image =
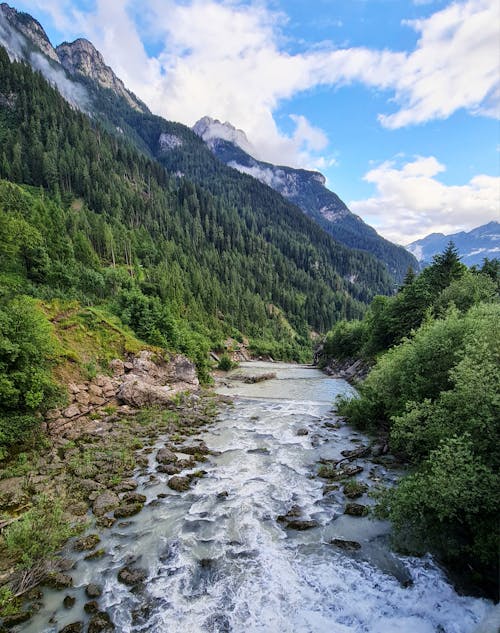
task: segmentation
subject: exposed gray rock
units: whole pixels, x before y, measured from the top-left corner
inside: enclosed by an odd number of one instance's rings
[[[157,461],[161,464],[170,464],[174,463],[178,461],[178,457],[173,451],[168,448],[164,447],[159,450],[156,457]]]
[[[358,503],[348,503],[345,508],[344,513],[353,516],[362,517],[367,515],[369,511],[366,506]]]
[[[74,549],[77,551],[84,551],[94,549],[96,545],[100,542],[100,538],[98,534],[89,534],[89,535],[81,537],[76,540],[74,544]]]
[[[190,487],[190,480],[188,477],[178,476],[172,476],[169,480],[167,485],[172,489],[180,492],[187,491]]]
[[[97,598],[101,596],[103,591],[101,586],[93,583],[91,583],[86,586],[85,592],[86,594],[89,598]]]
[[[105,612],[96,612],[92,617],[89,623],[88,628],[88,633],[110,633],[115,631],[115,627],[111,620],[109,614]]]
[[[142,582],[146,579],[147,575],[146,569],[138,568],[134,568],[127,566],[119,570],[118,576],[118,580],[124,584],[131,586],[136,585]]]
[[[116,493],[110,490],[106,490],[95,499],[93,506],[93,511],[96,516],[100,517],[109,512],[115,509],[120,505],[120,501]]]

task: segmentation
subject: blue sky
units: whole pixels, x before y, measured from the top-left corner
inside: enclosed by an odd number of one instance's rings
[[[204,114],[229,121],[246,132],[256,157],[272,162],[319,169],[328,177],[328,184],[356,212],[390,239],[405,244],[434,231],[454,232],[500,218],[499,198],[500,4],[497,0],[262,0],[144,0],[139,3],[126,0],[20,0],[12,4],[18,9],[28,11],[42,23],[54,44],[81,36],[90,38],[124,82],[158,114],[191,125]]]

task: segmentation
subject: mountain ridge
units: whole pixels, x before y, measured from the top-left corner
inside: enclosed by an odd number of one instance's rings
[[[252,154],[255,150],[242,130],[237,130],[230,122],[223,123],[206,115],[191,128],[202,138],[213,153],[228,166],[253,177],[270,187],[301,208],[304,213],[316,221],[321,227],[346,246],[369,252],[383,262],[398,282],[402,281],[409,267],[418,268],[418,263],[413,256],[408,257],[404,247],[394,244],[382,237],[370,226],[350,210],[337,194],[326,187],[326,178],[320,172],[269,163],[255,158]]]
[[[452,234],[432,233],[407,245],[406,248],[424,265],[430,263],[434,255],[442,251],[449,241],[453,241],[464,263],[469,266],[481,264],[484,258],[498,258],[500,254],[500,223],[496,221],[491,221],[483,225],[474,228],[469,231],[462,231]]]

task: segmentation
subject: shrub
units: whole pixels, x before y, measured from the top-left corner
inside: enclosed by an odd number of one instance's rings
[[[230,371],[232,368],[236,366],[236,365],[231,359],[228,354],[224,353],[221,357],[218,364],[218,369],[222,371]]]

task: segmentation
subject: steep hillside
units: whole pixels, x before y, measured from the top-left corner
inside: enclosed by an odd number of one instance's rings
[[[383,238],[357,215],[353,214],[342,200],[325,186],[326,180],[322,173],[276,165],[256,160],[251,154],[253,149],[243,131],[235,129],[230,123],[222,123],[209,117],[203,117],[193,128],[217,157],[230,167],[253,177],[276,190],[287,199],[300,207],[305,214],[312,218],[325,230],[341,243],[349,247],[363,250],[371,254],[384,263],[397,282],[401,282],[409,267],[418,268],[416,260],[407,253],[403,247],[398,246]]]
[[[236,208],[252,207],[258,215],[261,210],[271,214],[277,223],[281,222],[282,230],[287,231],[286,222],[292,227],[300,223],[300,230],[309,234],[308,240],[322,243],[321,247],[334,251],[332,263],[348,283],[354,281],[363,287],[361,299],[365,301],[375,292],[386,292],[392,288],[389,277],[373,258],[352,251],[331,240],[324,242],[324,237],[312,223],[303,222],[298,216],[297,209],[244,176],[240,176],[220,163],[208,150],[203,142],[186,127],[151,115],[144,104],[128,91],[104,61],[99,52],[87,40],[78,40],[53,48],[41,26],[28,15],[19,13],[4,4],[0,12],[0,25],[3,20],[3,35],[0,29],[0,39],[12,55],[20,57],[41,71],[73,105],[99,119],[109,131],[130,141],[142,152],[164,164],[170,172],[186,176],[218,196],[223,194]],[[282,219],[274,209],[279,207],[283,210]],[[46,64],[39,63],[42,57]]]

